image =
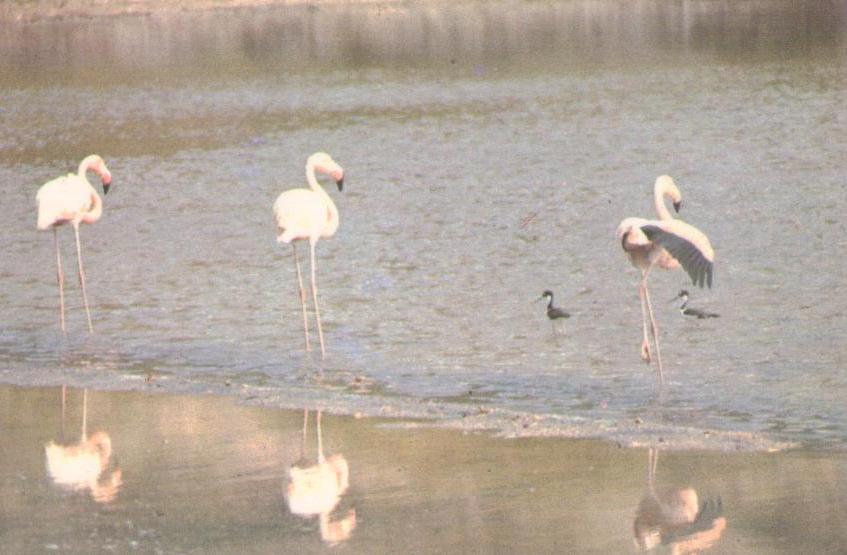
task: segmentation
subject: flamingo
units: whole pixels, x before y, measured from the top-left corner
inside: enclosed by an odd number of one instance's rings
[[[616,232],[616,237],[633,265],[641,271],[641,278],[638,287],[642,313],[643,337],[641,348],[641,358],[648,363],[652,360],[647,332],[647,314],[651,324],[651,333],[655,342],[658,378],[660,385],[664,379],[657,327],[647,286],[647,280],[650,270],[657,265],[664,269],[674,269],[681,265],[691,278],[695,285],[712,287],[714,252],[706,235],[696,228],[678,219],[674,219],[665,205],[664,198],[669,196],[677,213],[681,206],[681,193],[671,177],[667,175],[660,175],[654,183],[654,205],[658,216],[657,220],[629,217],[620,222]]]
[[[322,358],[326,355],[317,297],[315,255],[315,247],[319,239],[332,237],[338,228],[339,222],[338,210],[332,200],[316,179],[315,172],[323,173],[331,176],[336,182],[339,192],[343,189],[343,169],[325,152],[316,152],[307,158],[306,169],[306,178],[311,189],[300,188],[288,190],[280,194],[273,205],[273,209],[278,229],[277,239],[278,243],[291,243],[293,251],[303,316],[306,350],[311,351],[305,296],[296,246],[297,240],[308,240],[310,245],[311,285]]]
[[[87,171],[93,171],[100,177],[105,196],[108,192],[111,182],[111,175],[101,157],[97,155],[89,155],[80,162],[77,174],[70,173],[47,182],[39,188],[36,198],[38,215],[37,220],[37,229],[42,231],[52,227],[56,252],[57,274],[60,302],[60,321],[62,332],[65,333],[64,300],[63,287],[64,283],[56,227],[68,223],[72,224],[75,235],[78,260],[78,271],[88,323],[89,332],[93,334],[93,329],[86,291],[79,236],[79,223],[93,224],[98,221],[102,214],[102,199],[86,178]]]

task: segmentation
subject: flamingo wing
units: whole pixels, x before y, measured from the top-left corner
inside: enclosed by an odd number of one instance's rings
[[[653,222],[640,228],[649,239],[667,250],[680,263],[691,278],[693,283],[701,287],[705,284],[711,288],[713,276],[713,270],[714,252],[707,237],[696,228],[680,220],[670,220],[668,221]]]

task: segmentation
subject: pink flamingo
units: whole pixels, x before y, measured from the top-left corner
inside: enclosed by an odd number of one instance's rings
[[[36,196],[36,200],[38,212],[37,229],[42,231],[52,227],[56,254],[57,268],[60,302],[60,320],[62,332],[65,333],[64,302],[63,285],[64,281],[56,228],[61,225],[71,223],[74,229],[78,259],[78,271],[88,323],[89,333],[93,331],[86,291],[79,236],[79,223],[93,224],[102,216],[102,200],[85,176],[89,170],[94,172],[100,177],[104,193],[107,193],[111,183],[111,175],[101,157],[97,155],[89,155],[80,162],[77,174],[70,174],[51,180],[40,187]]]
[[[662,175],[657,178],[654,187],[654,204],[659,219],[626,218],[617,226],[616,237],[633,265],[641,271],[641,279],[638,286],[642,312],[643,336],[641,355],[644,362],[651,363],[651,355],[647,332],[647,314],[651,323],[651,333],[655,342],[659,384],[663,379],[663,373],[658,333],[647,286],[647,278],[654,265],[667,269],[677,268],[681,264],[696,285],[703,287],[705,282],[711,288],[713,272],[714,252],[707,236],[693,226],[672,217],[664,203],[664,197],[670,197],[676,212],[681,208],[681,193],[670,176]]]
[[[319,239],[333,237],[339,225],[339,216],[337,208],[327,193],[320,185],[315,176],[315,171],[330,175],[336,182],[340,192],[343,188],[343,169],[325,152],[317,152],[308,157],[306,165],[306,177],[311,190],[301,188],[288,190],[280,194],[273,205],[273,209],[278,229],[277,242],[292,244],[298,281],[299,292],[303,314],[304,332],[307,352],[311,350],[302,277],[295,242],[299,240],[308,240],[310,245],[311,277],[311,286],[322,357],[326,356],[318,303],[316,282],[315,247]]]

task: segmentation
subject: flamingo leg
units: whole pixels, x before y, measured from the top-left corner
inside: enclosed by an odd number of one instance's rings
[[[79,227],[77,223],[74,227],[78,260],[78,271],[79,279],[83,295],[84,305],[86,312],[89,330],[90,333],[93,333],[93,329],[85,285],[85,279],[82,261],[81,258],[81,251],[79,233]]]
[[[316,282],[315,247],[315,242],[310,242],[311,256],[311,285],[315,310],[315,315],[318,329],[320,346],[321,348],[321,357],[324,358],[325,354],[324,342],[318,302]]]
[[[305,340],[305,347],[307,352],[311,351],[311,347],[308,326],[308,322],[306,308],[306,294],[303,286],[302,275],[296,248],[296,242],[292,241],[292,246],[298,281],[298,290],[302,309]]]
[[[663,382],[663,369],[659,339],[658,329],[654,315],[648,289],[645,282],[644,293],[651,324],[651,332],[655,343],[658,377],[658,379],[660,386]]]
[[[301,444],[301,460],[305,460],[306,442],[307,437],[308,417],[308,409],[304,409],[304,416],[302,433]]]
[[[87,388],[83,388],[83,407],[82,430],[82,441],[85,441],[87,438]]]
[[[648,318],[647,313],[647,308],[645,296],[646,290],[646,274],[644,274],[638,286],[638,291],[641,305],[643,338],[641,348],[641,357],[643,361],[649,364],[652,359],[651,354],[650,343],[648,338],[647,325]]]
[[[57,268],[57,280],[59,289],[60,309],[60,322],[63,335],[66,331],[65,320],[64,312],[65,312],[63,287],[64,285],[64,277],[62,269],[56,226],[53,227],[54,244],[56,252]]]
[[[318,462],[322,464],[325,460],[322,444],[321,418],[321,410],[316,410],[316,421],[318,444]]]
[[[62,385],[61,390],[61,433],[60,437],[61,441],[64,441],[65,429],[65,424],[66,402],[66,385]]]

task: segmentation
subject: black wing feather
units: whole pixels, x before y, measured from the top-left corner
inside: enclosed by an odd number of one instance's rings
[[[640,228],[649,239],[667,250],[680,263],[691,278],[693,284],[703,287],[705,283],[711,289],[713,272],[713,263],[703,256],[702,252],[691,242],[675,234],[667,232],[655,225],[645,225]]]

